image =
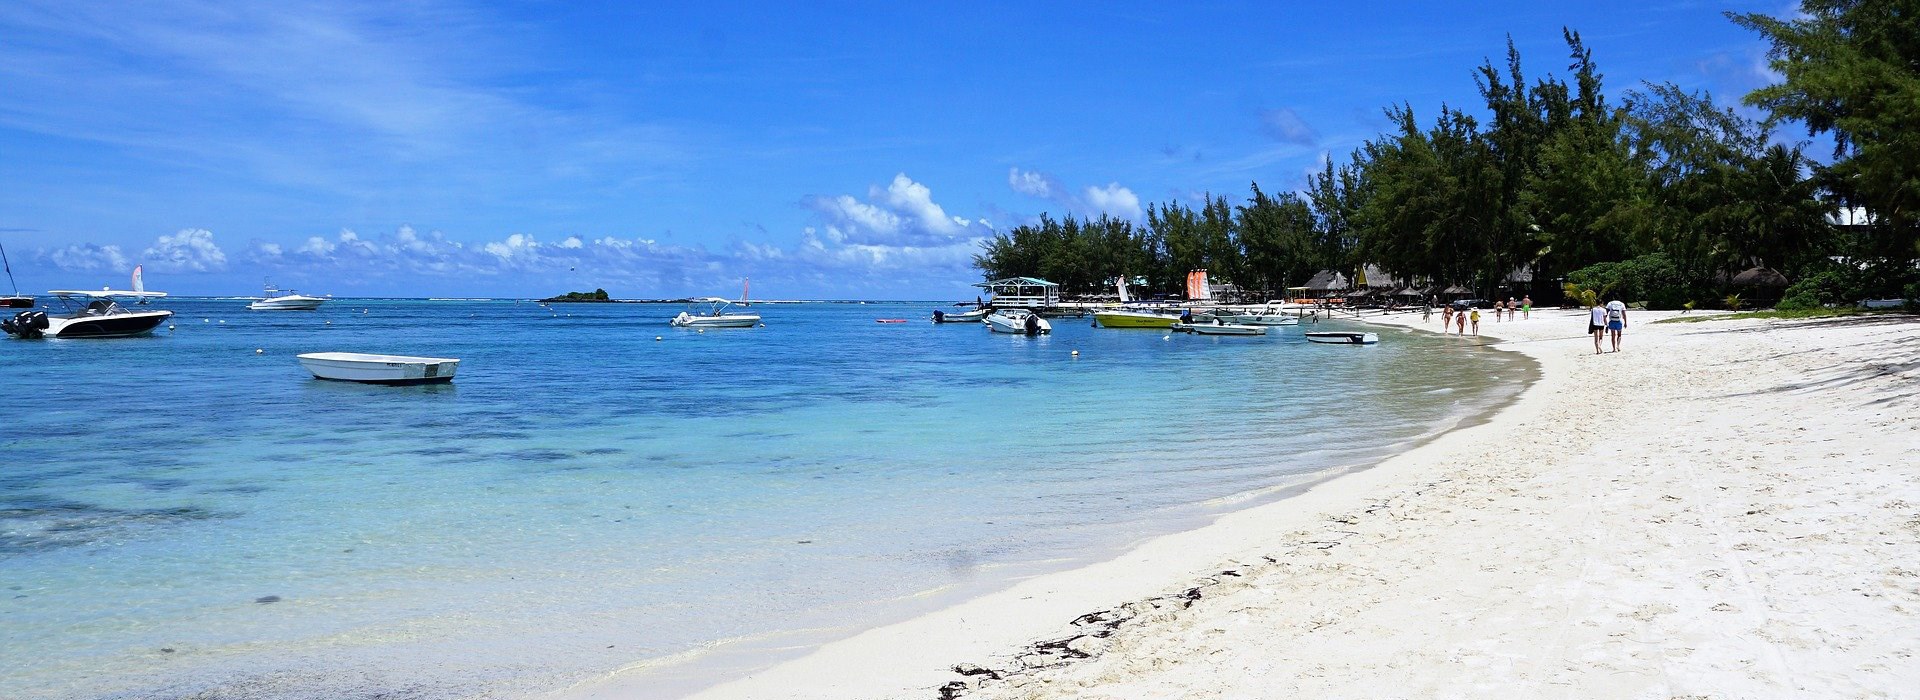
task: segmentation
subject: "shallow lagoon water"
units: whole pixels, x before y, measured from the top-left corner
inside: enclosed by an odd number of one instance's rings
[[[0,341],[0,377],[8,402],[0,485],[0,698],[169,697],[208,691],[231,697],[328,697],[377,688],[436,698],[540,693],[644,659],[681,654],[725,640],[876,623],[937,591],[986,590],[1016,573],[1098,559],[1142,538],[1191,526],[1330,468],[1367,464],[1512,397],[1533,374],[1530,362],[1469,340],[1385,330],[1377,347],[1311,345],[1292,327],[1253,339],[1091,328],[1089,319],[1056,319],[1053,337],[994,336],[978,325],[929,325],[930,304],[758,304],[768,327],[691,332],[666,326],[677,305],[337,300],[316,312],[249,312],[239,300],[168,300],[177,328],[141,340]],[[462,357],[452,386],[372,387],[310,380],[292,355],[323,349]]]

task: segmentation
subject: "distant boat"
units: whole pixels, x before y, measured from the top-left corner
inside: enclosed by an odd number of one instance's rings
[[[148,333],[172,316],[173,312],[164,310],[144,311],[131,310],[115,301],[121,298],[151,298],[167,296],[162,292],[104,290],[95,291],[56,290],[50,292],[70,311],[53,315],[43,311],[23,311],[10,318],[0,322],[0,329],[17,338],[107,338],[140,336]],[[74,307],[81,298],[87,300],[82,306]]]
[[[933,311],[931,317],[934,323],[938,324],[951,323],[980,323],[991,313],[991,308],[985,306],[968,311],[955,313],[945,312],[937,309]]]
[[[316,379],[390,385],[404,385],[443,383],[452,381],[460,360],[456,358],[417,357],[343,352],[321,352],[296,355],[298,360]]]
[[[0,297],[0,308],[33,308],[37,302],[34,297],[20,294],[10,269],[10,261],[5,258],[4,245],[0,245],[0,263],[4,264],[5,270],[14,293],[11,297]]]
[[[315,310],[329,298],[303,295],[294,290],[280,290],[269,282],[264,285],[263,297],[249,304],[250,310]]]
[[[1375,333],[1367,332],[1308,332],[1303,334],[1310,342],[1334,344],[1373,344],[1378,342],[1379,338]]]
[[[1051,334],[1051,325],[1047,320],[1028,310],[1022,309],[1005,309],[996,311],[986,317],[985,322],[991,332],[1033,336]]]
[[[687,308],[672,319],[669,324],[676,327],[693,328],[751,327],[760,323],[761,317],[756,314],[727,313],[733,307],[746,305],[717,297],[691,299]]]
[[[1274,326],[1299,325],[1300,321],[1299,314],[1304,312],[1296,305],[1270,302],[1259,310],[1248,313],[1232,314],[1220,316],[1221,320],[1230,323],[1249,325]],[[1296,313],[1290,314],[1286,312],[1291,308]]]

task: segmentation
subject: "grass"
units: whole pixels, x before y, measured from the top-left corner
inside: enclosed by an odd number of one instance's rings
[[[1696,316],[1679,316],[1653,321],[1653,323],[1690,323],[1710,321],[1752,319],[1804,319],[1904,313],[1897,309],[1884,309],[1868,310],[1856,308],[1821,308],[1815,309],[1781,310],[1767,310]]]

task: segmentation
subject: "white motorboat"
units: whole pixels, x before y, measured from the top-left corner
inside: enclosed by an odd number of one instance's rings
[[[937,324],[950,323],[980,323],[991,313],[991,308],[983,306],[966,312],[950,313],[936,309],[932,314],[932,321]]]
[[[50,292],[68,311],[52,314],[42,311],[24,311],[0,323],[0,329],[17,338],[100,338],[129,337],[147,334],[172,316],[173,312],[164,310],[134,311],[118,303],[118,299],[147,299],[167,296],[164,292],[103,290],[98,291],[56,290]]]
[[[1267,334],[1267,328],[1263,326],[1221,323],[1177,323],[1170,327],[1174,330],[1201,335],[1263,335]]]
[[[1375,333],[1367,332],[1308,332],[1303,334],[1310,342],[1334,344],[1373,344],[1378,342],[1379,338]]]
[[[263,290],[263,298],[251,302],[248,307],[253,310],[315,310],[330,298],[302,295],[294,290],[280,290],[268,282]]]
[[[1298,309],[1298,305],[1288,304],[1295,309],[1284,308],[1280,303],[1270,302],[1259,309],[1244,313],[1224,315],[1220,316],[1221,320],[1234,324],[1268,326],[1277,326],[1298,325],[1300,321],[1299,315],[1306,312]]]
[[[342,352],[320,352],[297,355],[298,362],[317,379],[389,385],[407,385],[451,382],[460,360],[456,358],[438,358]]]
[[[989,314],[985,319],[985,323],[991,332],[1033,336],[1051,334],[1051,325],[1047,320],[1026,309],[1001,309]]]
[[[760,323],[761,317],[756,314],[727,313],[733,306],[745,306],[745,302],[739,303],[716,297],[704,297],[690,300],[687,309],[674,317],[670,322],[671,326],[689,328],[719,328],[752,327]]]

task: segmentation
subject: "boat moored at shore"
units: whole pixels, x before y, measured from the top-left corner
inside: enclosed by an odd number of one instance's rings
[[[1303,334],[1309,342],[1332,344],[1376,344],[1379,339],[1377,334],[1369,332],[1309,332]]]
[[[987,316],[985,322],[990,331],[997,333],[1016,334],[1031,336],[1051,334],[1051,324],[1034,312],[1024,309],[1001,309]]]

